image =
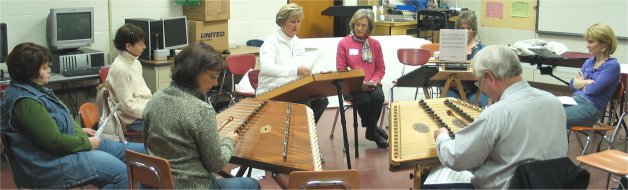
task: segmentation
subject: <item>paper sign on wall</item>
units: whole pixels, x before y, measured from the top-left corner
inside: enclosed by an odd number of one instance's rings
[[[499,2],[487,2],[486,4],[487,8],[486,6],[487,13],[486,11],[487,17],[503,18],[503,3]]]
[[[518,2],[513,2],[513,6],[512,17],[517,17],[528,18],[529,16],[529,2],[521,1],[516,1]]]

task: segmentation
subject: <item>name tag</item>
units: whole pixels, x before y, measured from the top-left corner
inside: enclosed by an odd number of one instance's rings
[[[358,53],[358,49],[349,49],[349,55],[358,55],[359,51]]]
[[[297,48],[293,49],[293,55],[296,56],[303,56],[305,52],[306,51],[302,48]]]

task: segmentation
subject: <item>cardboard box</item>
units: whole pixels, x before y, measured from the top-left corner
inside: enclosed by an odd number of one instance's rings
[[[228,49],[228,20],[214,21],[206,21],[188,20],[189,36],[189,42],[202,42],[210,45],[219,51],[226,50]]]
[[[187,16],[188,20],[209,21],[224,20],[228,20],[230,17],[230,0],[200,0],[200,6],[197,7],[193,6],[183,6],[183,15]]]

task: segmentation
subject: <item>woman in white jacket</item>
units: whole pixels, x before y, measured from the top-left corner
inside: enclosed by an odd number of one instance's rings
[[[301,22],[303,18],[303,8],[296,4],[290,3],[282,7],[277,14],[276,19],[276,24],[282,28],[266,39],[260,49],[260,70],[258,86],[256,93],[259,95],[297,79],[301,77],[309,75],[311,72],[312,63],[304,60],[305,50],[304,46],[300,43],[300,39],[296,35],[300,28]],[[327,106],[328,102],[327,97],[320,97],[297,101],[294,102],[304,104],[310,107],[314,112],[316,123],[319,119]]]

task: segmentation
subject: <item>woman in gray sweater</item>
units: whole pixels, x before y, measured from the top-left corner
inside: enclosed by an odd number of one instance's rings
[[[163,158],[169,161],[174,181],[175,188],[190,189],[260,189],[259,183],[251,178],[226,178],[216,179],[211,172],[221,171],[231,158],[238,136],[234,133],[224,136],[219,135],[216,122],[216,113],[211,105],[206,100],[205,94],[214,86],[216,86],[219,74],[226,66],[221,55],[210,46],[202,43],[192,43],[175,57],[172,73],[172,81],[169,87],[159,91],[152,97],[145,108],[143,116],[144,120],[144,134],[145,144],[149,155]]]

